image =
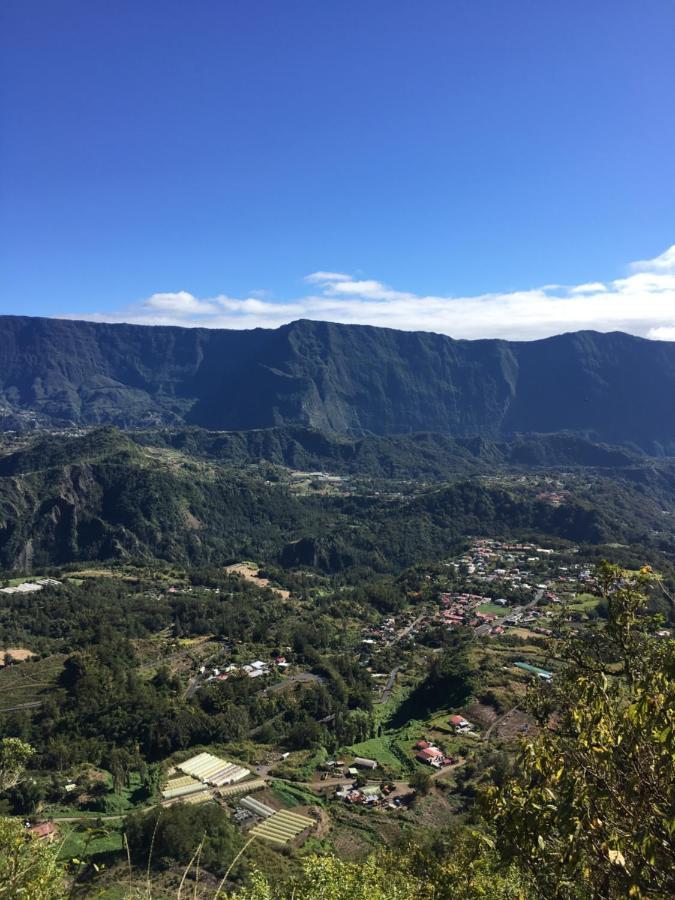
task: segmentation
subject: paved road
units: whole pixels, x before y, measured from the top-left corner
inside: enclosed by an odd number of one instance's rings
[[[389,674],[387,682],[386,682],[382,692],[377,700],[378,703],[384,703],[388,700],[394,685],[396,677],[401,667],[397,665]],[[411,632],[424,617],[424,614],[421,614],[409,625],[402,629],[397,633],[389,646],[393,646],[399,642]]]
[[[269,686],[262,691],[262,693],[276,693],[295,683],[324,683],[326,678],[310,672],[303,672],[295,675],[288,676],[284,680]]]
[[[521,607],[515,607],[507,611],[504,616],[497,619],[490,624],[480,625],[474,629],[474,634],[478,636],[483,636],[489,633],[491,629],[503,623],[505,619],[510,617],[515,613],[524,613],[538,604],[544,594],[544,590],[536,590],[533,600]]]
[[[409,634],[424,617],[424,613],[415,619],[412,623],[399,631],[395,636],[390,646],[393,646]]]
[[[433,780],[444,778],[452,774],[460,767],[464,765],[466,761],[464,758],[460,758],[454,763],[448,766],[446,766],[433,772],[431,776]]]
[[[384,703],[388,700],[394,685],[396,677],[401,667],[397,665],[391,672],[385,685],[383,690],[378,699],[377,702]]]

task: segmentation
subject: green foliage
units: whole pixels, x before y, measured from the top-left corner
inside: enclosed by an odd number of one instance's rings
[[[347,452],[343,440],[310,433],[219,436],[191,432],[185,441],[173,440],[196,456],[161,449],[174,438],[164,432],[132,436],[101,428],[78,437],[40,435],[12,453],[0,454],[0,516],[9,525],[0,531],[0,564],[7,568],[42,567],[89,560],[162,560],[212,569],[226,561],[251,557],[288,568],[311,567],[328,572],[368,570],[368,582],[359,589],[359,599],[380,611],[399,609],[404,598],[398,589],[373,579],[372,575],[443,557],[466,535],[546,534],[581,542],[632,541],[672,549],[672,537],[663,532],[663,508],[675,505],[671,462],[642,462],[624,451],[603,449],[598,460],[603,475],[593,470],[591,487],[584,480],[558,508],[539,500],[533,491],[500,487],[465,476],[478,472],[513,471],[512,452],[504,445],[458,441],[439,452],[436,479],[462,479],[440,489],[409,484],[375,494],[372,483],[349,482],[349,489],[329,496],[296,494],[283,479],[272,482],[258,463],[266,453],[292,466],[309,462],[339,471],[347,469],[367,478],[391,475],[387,455],[394,451],[405,477],[420,477],[418,449],[443,447],[448,438],[427,435],[380,439],[386,446]],[[313,447],[311,459],[289,449],[288,443]],[[529,442],[551,444],[553,437],[534,437]]]
[[[412,897],[430,897],[422,880],[402,871],[393,870],[385,858],[370,857],[363,863],[353,863],[342,861],[334,857],[321,857],[311,856],[303,864],[303,875],[286,888],[278,885],[273,885],[261,875],[255,876],[251,887],[233,895],[232,900],[311,900],[408,900]]]
[[[486,813],[493,820],[502,854],[528,872],[544,896],[562,898],[670,897],[675,893],[675,847],[672,813],[675,803],[674,765],[675,761],[675,648],[672,642],[652,638],[653,623],[644,617],[645,593],[653,579],[647,569],[636,576],[606,563],[598,571],[599,592],[608,605],[608,622],[599,624],[584,638],[570,640],[563,650],[570,663],[550,689],[542,688],[533,707],[543,725],[540,735],[524,744],[516,774],[501,790],[494,788],[487,792]]]
[[[223,809],[215,803],[196,805],[178,803],[167,808],[158,807],[149,813],[138,813],[125,819],[125,831],[133,862],[138,865],[160,869],[177,864],[188,865],[198,850],[200,866],[215,873],[223,873],[233,860],[241,846],[241,839]]]
[[[23,777],[26,765],[35,753],[34,749],[30,745],[18,738],[8,737],[0,740],[0,794],[18,785]]]
[[[537,896],[530,890],[528,881],[513,867],[501,866],[489,839],[475,832],[465,830],[452,834],[439,833],[433,840],[405,846],[396,851],[381,851],[371,855],[361,862],[342,861],[332,856],[312,856],[303,861],[303,874],[285,883],[271,882],[259,874],[254,874],[251,887],[232,895],[230,900],[409,900],[414,897],[423,900],[528,900]]]
[[[61,900],[67,896],[64,873],[57,862],[58,848],[31,837],[27,833],[20,820],[0,818],[0,899],[5,900],[17,900],[22,897],[28,900]]]
[[[423,718],[428,712],[441,706],[461,706],[467,701],[475,685],[477,672],[469,651],[473,638],[472,634],[467,628],[449,633],[442,651],[434,656],[426,677],[396,711],[389,722],[392,727],[399,727],[414,718]]]
[[[416,771],[410,778],[409,783],[410,787],[414,789],[416,793],[422,796],[427,795],[431,789],[432,785],[432,780],[429,773],[422,771]]]

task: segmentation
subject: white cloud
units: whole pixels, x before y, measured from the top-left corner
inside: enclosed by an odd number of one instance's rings
[[[675,341],[675,326],[669,326],[650,329],[647,335],[650,338],[656,340],[671,341]]]
[[[338,282],[343,281],[351,281],[351,276],[343,273],[339,273],[322,271],[317,271],[306,276],[303,280],[308,283]]]
[[[168,313],[172,313],[179,316],[208,315],[217,311],[217,307],[212,302],[200,300],[188,292],[184,291],[174,292],[156,293],[152,295],[144,302],[143,306],[148,309]]]
[[[634,272],[652,272],[675,273],[675,244],[670,247],[662,254],[652,259],[639,261],[631,263],[629,268]]]
[[[601,292],[606,290],[605,285],[601,282],[591,282],[589,283],[581,284],[570,289],[570,294],[591,294]],[[552,286],[553,289],[557,289],[561,286]]]
[[[303,280],[311,286],[311,292],[287,302],[279,302],[256,290],[255,296],[233,298],[223,294],[201,299],[188,292],[158,293],[119,312],[65,316],[102,321],[181,325],[236,329],[260,327],[273,328],[299,318],[376,325],[400,329],[440,332],[458,338],[484,338],[535,339],[566,331],[589,329],[604,331],[620,330],[655,339],[675,340],[675,250],[674,246],[653,260],[645,260],[629,266],[629,275],[609,282],[593,281],[566,287],[551,284],[535,289],[468,296],[428,296],[397,290],[377,280],[351,277],[347,274],[327,271],[314,272]]]

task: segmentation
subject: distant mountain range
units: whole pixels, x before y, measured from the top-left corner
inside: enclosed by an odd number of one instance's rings
[[[274,330],[237,331],[81,322],[52,319],[0,316],[0,426],[6,430],[40,426],[112,424],[127,428],[192,425],[215,430],[237,430],[295,425],[349,435],[392,435],[426,431],[462,438],[511,439],[515,434],[566,432],[603,442],[630,444],[652,453],[675,453],[675,343],[650,341],[620,333],[578,332],[532,342],[494,340],[458,341],[442,335],[301,320]]]

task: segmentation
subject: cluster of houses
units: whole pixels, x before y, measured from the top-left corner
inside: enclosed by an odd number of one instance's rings
[[[549,617],[549,612],[536,609],[530,609],[528,610],[515,610],[506,617],[503,621],[502,633],[507,626],[522,627],[526,627],[535,633],[545,635],[551,635],[551,629],[541,626],[540,621]],[[495,634],[498,629],[492,629]]]
[[[373,807],[381,806],[395,808],[401,805],[401,798],[397,797],[391,800],[388,799],[394,787],[387,784],[380,785],[370,784],[361,787],[351,786],[340,787],[336,790],[335,797],[350,805],[357,805]]]
[[[275,666],[277,670],[283,670],[289,667],[290,663],[289,664],[284,656],[277,656],[271,663],[259,660],[255,660],[250,663],[242,665],[230,664],[224,668],[214,667],[207,675],[207,667],[203,665],[199,670],[199,674],[203,676],[206,682],[219,681],[226,681],[232,674],[241,675],[245,675],[251,678],[256,678],[269,675]]]
[[[532,543],[512,543],[489,539],[480,539],[475,541],[466,553],[451,565],[458,567],[464,564],[476,580],[489,584],[497,581],[508,587],[535,592],[541,589],[556,597],[556,590],[568,591],[589,585],[593,579],[590,568],[581,564],[555,566],[552,573],[549,560],[555,553],[553,549],[540,547]],[[552,599],[546,593],[544,599]],[[542,574],[547,583],[542,583]]]
[[[570,492],[563,490],[548,490],[539,492],[536,496],[536,499],[549,505],[555,507],[560,507],[570,496]]]
[[[479,635],[501,636],[511,627],[525,627],[543,636],[552,634],[545,621],[552,613],[547,607],[575,598],[578,592],[588,591],[592,587],[593,576],[589,568],[583,564],[555,558],[557,551],[532,543],[481,538],[473,540],[466,553],[445,564],[467,579],[461,590],[447,590],[440,594],[438,607],[417,605],[396,618],[389,616],[379,623],[364,630],[362,640],[363,665],[368,665],[370,653],[377,648],[391,646],[404,636],[413,640],[428,628],[442,626],[450,629],[468,627],[476,629]],[[375,680],[389,678],[391,673],[369,670]],[[568,548],[567,553],[577,553],[577,548]],[[381,684],[373,690],[383,690]],[[434,576],[426,575],[430,582]]]
[[[526,591],[532,591],[536,589],[532,583],[535,576],[533,568],[538,567],[542,560],[552,555],[554,551],[548,548],[543,548],[529,542],[513,543],[490,539],[479,539],[474,541],[468,551],[452,564],[457,569],[463,568],[468,574],[485,583],[501,582],[505,587]]]
[[[418,761],[438,769],[453,764],[453,758],[446,755],[443,750],[431,742],[421,739],[415,746],[416,751],[415,756]]]
[[[440,615],[440,619],[442,623],[451,627],[465,626],[476,627],[482,624],[491,624],[497,616],[477,610],[478,606],[492,602],[490,598],[477,594],[464,592],[464,593],[442,593],[440,599],[442,609]],[[500,598],[497,602],[501,605],[506,606],[506,600]]]
[[[415,629],[416,619],[414,611],[408,611],[398,618],[388,617],[378,624],[370,627],[366,631],[367,637],[362,640],[364,647],[376,645],[389,646],[401,638],[404,633],[413,636],[417,633]],[[421,619],[417,624],[421,626],[425,623]]]

